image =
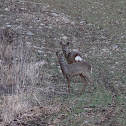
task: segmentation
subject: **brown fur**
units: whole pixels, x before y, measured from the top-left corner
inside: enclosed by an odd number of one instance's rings
[[[81,53],[77,50],[71,50],[70,52],[69,47],[69,42],[68,42],[65,44],[64,45],[61,41],[60,43],[62,46],[62,50],[64,55],[67,60],[68,64],[70,64],[78,61],[75,60],[76,55],[77,56],[80,56],[82,59],[82,57]]]
[[[68,85],[68,92],[70,92],[70,86],[71,78],[75,76],[79,76],[78,75],[81,77],[82,81],[84,84],[84,86],[81,92],[79,93],[82,93],[85,88],[86,88],[87,84],[86,78],[87,79],[91,82],[92,82],[90,74],[91,72],[91,65],[88,63],[84,61],[72,63],[73,64],[65,64],[63,56],[63,54],[59,54],[57,51],[56,54],[59,60],[60,67],[64,76],[66,77]]]

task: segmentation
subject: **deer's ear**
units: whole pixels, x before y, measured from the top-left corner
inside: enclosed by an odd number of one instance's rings
[[[68,45],[71,43],[67,42],[67,46]]]
[[[60,45],[62,45],[62,41],[60,41]]]

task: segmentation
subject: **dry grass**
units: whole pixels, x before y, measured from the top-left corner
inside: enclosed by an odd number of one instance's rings
[[[50,90],[55,90],[50,85],[50,83],[45,80],[43,81],[43,78],[44,72],[40,70],[48,63],[43,60],[38,62],[37,63],[32,51],[32,46],[27,43],[22,42],[22,36],[20,36],[20,34],[18,39],[16,35],[14,35],[9,38],[5,37],[5,33],[11,34],[11,32],[14,32],[13,29],[9,28],[10,29],[6,28],[5,29],[1,29],[1,33],[0,48],[1,48],[0,53],[0,69],[1,67],[0,76],[1,74],[0,81],[0,89],[2,90],[1,95],[1,106],[0,104],[1,120],[2,120],[1,125],[5,126],[6,125],[10,124],[11,125],[16,125],[16,121],[15,123],[14,120],[20,118],[17,122],[17,124],[20,119],[21,123],[24,119],[25,120],[27,124],[27,121],[33,119],[33,117],[38,116],[45,114],[51,114],[55,113],[59,111],[58,107],[44,106],[46,103],[44,96],[45,94],[50,92]],[[39,84],[43,82],[47,84],[44,88],[45,89],[41,88],[41,84]],[[8,43],[8,39],[12,38],[10,39],[12,39],[11,43]],[[43,107],[35,107],[37,108],[33,107],[38,105]],[[50,76],[47,72],[46,77]],[[40,47],[34,46],[34,47],[35,49]],[[31,61],[31,56],[34,57]],[[28,118],[31,117],[30,119]]]
[[[5,123],[7,124],[14,120],[16,118],[20,118],[20,116],[24,113],[25,113],[30,109],[31,105],[30,106],[31,98],[29,101],[28,99],[33,96],[35,98],[32,98],[38,102],[38,100],[35,93],[33,92],[38,92],[33,88],[32,87],[39,81],[37,81],[39,77],[39,69],[41,66],[42,68],[45,63],[44,61],[42,62],[32,62],[29,60],[31,55],[30,53],[31,48],[21,41],[21,38],[18,38],[17,40],[17,36],[14,36],[14,35],[8,38],[7,39],[6,33],[8,34],[12,34],[13,32],[13,30],[7,28],[5,29],[1,29],[1,40],[0,48],[1,46],[0,55],[1,59],[0,66],[1,70],[0,75],[1,73],[0,82],[0,87],[3,92],[1,95],[2,98],[3,96],[3,101],[0,108],[2,115],[1,113],[1,118],[2,118],[4,125]],[[8,41],[9,40],[12,39],[10,44]],[[26,86],[30,85],[29,88]]]
[[[16,95],[4,96],[4,101],[2,105],[2,111],[3,109],[2,114],[2,116],[1,114],[4,123],[9,123],[15,119],[16,118],[20,118],[22,114],[28,111],[30,107],[29,108],[29,104],[28,101],[24,101],[23,99],[23,95],[21,93],[20,95]]]

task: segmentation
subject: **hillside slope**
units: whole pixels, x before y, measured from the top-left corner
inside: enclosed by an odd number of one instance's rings
[[[96,24],[92,24],[89,20],[77,15],[70,15],[71,13],[62,9],[57,8],[57,5],[50,3],[23,1],[9,0],[0,3],[0,21],[1,31],[7,28],[10,35],[13,31],[17,33],[14,38],[11,35],[13,41],[11,44],[5,43],[7,38],[3,33],[4,39],[1,39],[0,47],[1,49],[0,56],[1,54],[0,65],[1,69],[0,86],[0,101],[1,125],[8,125],[12,126],[23,125],[38,125],[42,126],[52,125],[79,126],[77,125],[85,126],[104,125],[125,126],[126,122],[125,120],[126,106],[126,77],[125,79],[126,71],[125,67],[126,59],[126,54],[125,31],[121,33],[117,32],[114,34],[104,27],[100,28]],[[92,91],[90,94],[88,91],[88,86],[81,96],[78,92],[82,88],[82,84],[80,80],[75,83],[73,78],[71,85],[71,93],[67,94],[67,84],[60,70],[57,58],[55,54],[56,50],[61,50],[60,41],[66,42],[70,41],[70,48],[78,49],[83,53],[83,58],[89,62],[93,68],[93,72],[92,76],[93,80]],[[97,12],[96,8],[95,12]]]

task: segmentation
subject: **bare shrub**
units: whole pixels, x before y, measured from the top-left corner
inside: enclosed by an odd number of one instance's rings
[[[35,61],[35,57],[34,59],[30,58],[32,57],[32,48],[27,46],[27,45],[25,42],[25,37],[21,35],[18,34],[18,37],[16,31],[13,30],[9,28],[5,29],[1,29],[0,32],[0,79],[0,88],[2,91],[3,98],[4,100],[2,104],[2,107],[0,108],[2,112],[2,119],[4,123],[8,123],[14,120],[15,118],[20,117],[20,115],[30,109],[30,102],[32,99],[30,96],[31,95],[32,96],[33,94],[32,93],[33,89],[26,91],[24,87],[27,87],[28,85],[32,86],[36,83],[37,83],[39,76],[39,67],[42,67],[45,63],[44,61],[36,63]],[[37,97],[35,97],[35,100],[38,100]],[[36,96],[36,95],[34,93],[34,96]],[[30,100],[27,99],[31,98]]]
[[[15,118],[20,117],[25,111],[26,113],[29,108],[29,106],[28,101],[24,100],[26,101],[23,101],[22,96],[22,94],[19,95],[15,95],[5,96],[4,98],[4,102],[2,106],[2,110],[3,110],[2,114],[2,118],[4,121],[4,123],[8,123],[15,119]]]
[[[18,34],[12,29],[8,27],[7,28],[1,29],[0,30],[0,50],[1,48],[0,55],[0,59],[3,60],[11,60],[12,56],[11,53],[12,55],[12,46],[11,46],[14,42],[15,41],[14,38],[15,40],[18,36]]]

